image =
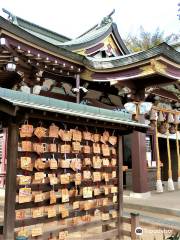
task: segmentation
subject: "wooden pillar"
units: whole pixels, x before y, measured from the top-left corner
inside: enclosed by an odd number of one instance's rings
[[[105,223],[103,223],[102,226],[102,232],[107,232],[109,229],[109,225]],[[105,240],[111,240],[109,238]]]
[[[16,172],[17,164],[16,166],[17,161],[18,141],[18,125],[11,122],[8,128],[8,137],[7,158],[7,164],[6,179],[5,194],[5,198],[4,219],[4,230],[3,228],[4,239],[9,240],[10,240],[14,239],[14,235],[15,215],[15,211],[16,191]]]
[[[138,235],[136,233],[136,228],[139,227],[139,214],[133,213],[131,213],[131,239],[134,240],[139,239]]]
[[[132,184],[133,192],[138,193],[144,193],[149,191],[148,187],[147,174],[147,170],[146,151],[146,135],[143,133],[139,133],[141,132],[134,131],[132,134],[132,145],[131,149],[132,155]]]
[[[76,76],[76,87],[78,90],[76,93],[76,103],[78,103],[79,105],[80,101],[80,88],[79,90],[80,84],[80,76],[78,73]]]
[[[123,233],[122,235],[123,227],[123,223],[122,219],[123,213],[123,143],[122,136],[119,136],[118,139],[118,238],[119,240],[123,239]]]

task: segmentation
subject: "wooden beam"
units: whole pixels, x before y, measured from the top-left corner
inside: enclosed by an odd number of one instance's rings
[[[15,222],[15,227],[18,228],[18,227],[34,225],[44,223],[50,223],[54,221],[64,220],[63,219],[61,216],[61,214],[57,214],[55,217],[51,218],[49,218],[46,216],[41,217],[37,218],[30,218],[23,220],[19,220]],[[85,216],[87,214],[94,215],[94,211],[97,209],[101,211],[107,210],[109,211],[113,209],[116,209],[116,206],[112,205],[108,205],[110,206],[102,206],[90,209],[86,211],[85,210],[81,210],[74,212],[73,211],[69,213],[69,216],[64,219],[67,219],[79,216]],[[37,207],[33,205],[32,207]],[[82,199],[81,197],[80,201]],[[49,205],[50,204],[46,205],[49,206]],[[55,206],[57,206],[56,204]],[[39,207],[41,206],[37,206]]]
[[[39,207],[45,206],[49,206],[49,199],[47,199],[40,202],[34,203],[33,201],[25,203],[20,204],[16,203],[15,208],[17,210],[28,208]],[[76,197],[72,196],[74,197],[70,197],[70,202],[77,201],[86,201],[84,200],[83,200],[81,196],[74,196]],[[32,221],[39,223],[41,222],[43,218],[45,218],[47,222],[52,220],[52,218],[47,218],[44,216],[45,217],[35,219]],[[103,194],[101,195],[99,195],[94,198],[98,199],[103,198]],[[61,204],[62,202],[60,198],[57,199],[57,204]],[[23,220],[23,223],[25,223],[25,221],[28,223],[33,219],[28,219],[26,220]],[[106,195],[110,198],[114,197],[113,196],[113,194],[108,194],[110,195]],[[20,220],[16,222],[18,223],[16,224],[18,224],[22,221]],[[116,209],[116,206],[115,205],[111,206],[114,208],[115,207]],[[57,216],[58,217],[57,215],[54,219],[55,220],[57,220]],[[85,200],[89,200],[91,199],[87,199]],[[55,203],[54,205],[56,205]],[[106,208],[105,206],[104,208]],[[90,211],[92,211],[91,209]]]
[[[17,112],[18,108],[19,107],[13,106],[5,101],[4,100],[0,102],[0,112],[3,112],[12,116],[15,116],[16,114],[16,110]]]
[[[76,87],[78,90],[76,93],[76,103],[78,103],[79,105],[80,101],[80,77],[78,73],[76,76]]]
[[[67,101],[76,103],[74,102],[76,102],[76,98],[73,96],[66,95],[53,92],[50,92],[41,90],[40,95],[43,96],[44,96],[57,99]]]
[[[151,91],[151,94],[157,95],[163,98],[169,99],[175,101],[180,101],[178,97],[172,92],[165,89],[159,88],[157,89],[155,89]]]
[[[22,56],[19,56],[19,55],[10,45],[6,39],[6,42],[4,46],[5,49],[11,53],[14,57],[18,57],[19,60],[18,61],[19,64],[25,68],[31,70],[32,68],[30,65],[25,62],[22,58]]]
[[[16,192],[16,171],[17,165],[16,167],[17,162],[18,150],[18,125],[15,123],[10,123],[9,127],[8,128],[8,139],[7,160],[7,170],[6,179],[5,198],[4,219],[4,230],[3,228],[4,239],[9,240],[10,240],[14,239],[14,235],[15,217],[15,212]]]
[[[40,112],[33,110],[33,113],[29,112],[29,117],[30,120],[31,118],[44,120],[57,122],[61,121],[61,122],[73,124],[76,122],[76,125],[88,126],[93,127],[109,129],[117,129],[117,130],[121,135],[125,135],[130,134],[133,130],[134,126],[127,125],[123,124],[107,122],[103,121],[98,121],[93,119],[89,119],[81,117],[76,117],[68,115],[61,114],[55,115],[57,114],[48,112],[48,116],[42,114],[42,111]],[[28,115],[28,112],[26,111],[21,114],[21,117],[23,120],[26,112]],[[136,127],[137,130],[138,128],[141,132],[141,127]]]
[[[123,141],[122,136],[119,136],[118,139],[118,238],[119,240],[123,239],[122,229],[123,223],[122,217],[123,213]]]

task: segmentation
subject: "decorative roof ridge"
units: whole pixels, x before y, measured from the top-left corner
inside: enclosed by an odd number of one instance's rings
[[[109,23],[113,23],[112,15],[115,13],[115,9],[113,9],[112,12],[102,19],[101,24],[100,22],[99,26],[103,26]]]
[[[61,38],[64,38],[65,41],[68,41],[72,39],[68,37],[51,30],[34,23],[31,22],[27,20],[17,16],[13,14],[7,10],[3,8],[2,10],[7,14],[9,15],[8,17],[9,21],[18,26],[24,29],[25,28],[27,27],[27,29],[32,30],[30,26],[33,26],[31,27],[36,28],[36,32],[44,35],[48,37],[49,37],[48,33],[51,34],[55,35],[53,36],[55,40],[59,40],[59,42]],[[24,28],[24,23],[27,26],[25,27]]]
[[[77,37],[75,38],[77,39],[81,37],[82,37],[90,32],[95,29],[98,25],[99,24],[95,24],[94,26],[89,29],[88,30]]]
[[[113,24],[112,14],[114,14],[115,10],[112,11],[112,12],[102,19],[100,23],[95,25],[84,33],[79,36],[78,37],[73,39],[69,41],[64,42],[59,44],[59,46],[63,46],[68,48],[69,47],[78,45],[82,44],[86,44],[96,39],[99,39],[103,37],[103,38],[107,36],[110,32],[111,31],[113,31]]]
[[[66,48],[70,48],[72,50],[76,50],[88,47],[89,47],[88,44],[93,42],[93,46],[95,42],[95,39],[99,39],[97,40],[100,41],[107,37],[110,33],[112,33],[116,40],[119,46],[119,47],[123,54],[129,54],[130,52],[122,39],[118,30],[117,24],[114,22],[113,21],[112,16],[115,12],[115,10],[112,11],[112,12],[102,19],[100,23],[95,25],[84,33],[79,36],[76,38],[70,41],[60,44]],[[96,37],[96,38],[89,40],[91,41],[86,42],[82,42],[82,39],[85,38],[85,39],[94,34]],[[99,36],[97,38],[96,34],[99,32],[97,31],[101,32],[101,35]]]
[[[55,35],[58,37],[66,38],[67,42],[68,41],[72,39],[68,37],[63,35],[51,30],[41,26],[37,24],[31,22],[19,17],[17,17],[17,20],[19,24],[19,20],[29,24],[33,26],[34,27],[42,29],[42,30]],[[48,36],[48,35],[49,34],[45,35]]]
[[[27,20],[21,18],[12,14],[12,13],[5,9],[2,10],[7,14],[8,14],[8,20],[15,25],[36,37],[43,40],[56,46],[62,47],[65,49],[71,50],[71,51],[80,49],[88,47],[97,43],[97,41],[101,41],[105,38],[112,32],[118,42],[121,49],[124,54],[128,54],[129,52],[122,39],[118,31],[117,26],[113,21],[112,16],[113,15],[115,11],[114,10],[108,15],[101,20],[100,24],[97,24],[93,27],[80,36],[74,39],[71,39],[59,34],[55,32],[40,26]]]
[[[97,29],[98,25],[99,27],[107,24],[110,22],[114,23],[113,22],[112,16],[115,12],[115,9],[113,9],[113,11],[105,17],[103,18],[99,24],[96,24],[85,32],[81,34],[81,35],[76,38],[77,39],[87,34],[92,31],[92,30]]]
[[[94,36],[93,37],[93,32],[95,35],[99,33],[99,34],[104,35],[110,28],[111,30],[112,23],[109,23],[99,28],[95,28],[94,30],[89,32],[81,37],[73,39],[69,41],[62,43],[61,43],[57,46],[69,46],[74,45],[78,44],[76,45],[80,44],[81,40],[82,42],[84,38],[89,40],[86,42],[91,41],[93,40],[91,39],[89,39],[88,38],[88,37],[92,38],[95,37],[94,40],[97,37],[97,38],[101,36]]]

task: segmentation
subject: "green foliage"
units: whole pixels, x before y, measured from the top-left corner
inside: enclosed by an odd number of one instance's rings
[[[149,32],[145,31],[143,27],[141,26],[139,29],[139,34],[137,35],[129,35],[124,41],[126,45],[132,52],[136,52],[148,49],[158,45],[163,42],[169,43],[178,39],[179,37],[179,35],[172,34],[168,36],[164,37],[164,32],[157,28],[154,33]]]

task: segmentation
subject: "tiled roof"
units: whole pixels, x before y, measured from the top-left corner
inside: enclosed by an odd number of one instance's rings
[[[123,53],[127,54],[129,52],[122,39],[120,35],[119,34],[116,24],[112,21],[112,19],[109,15],[102,20],[101,23],[96,25],[92,28],[83,34],[79,37],[72,39],[50,30],[33,23],[16,16],[9,12],[10,11],[5,10],[6,13],[9,14],[12,23],[22,29],[38,38],[56,46],[57,46],[68,49],[69,50],[75,50],[84,49],[93,46],[93,45],[98,43],[107,37],[110,33],[114,34],[117,41],[118,42]]]
[[[136,63],[162,55],[163,56],[179,64],[180,64],[180,52],[179,52],[175,50],[170,46],[166,43],[163,43],[159,45],[145,51],[143,51],[126,55],[116,57],[112,57],[104,59],[94,58],[90,57],[86,57],[84,60],[84,64],[94,69],[100,70],[105,69],[111,69],[128,65],[135,63]]]
[[[109,23],[103,26],[99,26],[99,25],[91,31],[75,39],[62,43],[58,44],[61,46],[68,46],[77,45],[89,42],[100,37],[106,33],[111,27],[112,23]]]
[[[55,45],[59,45],[58,44],[63,42],[68,41],[71,39],[65,36],[50,30],[38,25],[23,19],[19,17],[16,17],[16,21],[14,22],[13,23],[17,25],[21,28],[30,33],[38,37],[51,43]]]
[[[39,38],[29,33],[23,29],[1,17],[0,18],[0,29],[4,29],[13,34],[19,36],[24,39],[31,43],[35,44],[51,51],[73,60],[80,64],[85,66],[85,67],[93,69],[95,71],[106,69],[113,70],[116,68],[125,66],[129,65],[153,58],[160,55],[165,57],[169,59],[178,64],[180,64],[180,53],[173,49],[174,48],[165,43],[159,45],[148,50],[139,52],[132,54],[127,54],[122,56],[116,57],[110,57],[105,59],[97,58],[99,59],[93,58],[88,58],[71,51],[68,47],[65,50],[65,45],[57,46],[53,44]],[[112,24],[110,23],[101,28],[105,29]],[[83,39],[87,37],[86,34],[82,36]],[[91,36],[92,33],[88,32],[87,35]],[[99,33],[98,32],[97,37]]]

